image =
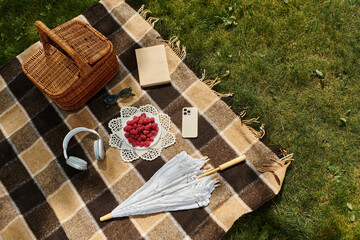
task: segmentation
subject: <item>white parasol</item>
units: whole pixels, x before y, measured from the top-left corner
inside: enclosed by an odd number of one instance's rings
[[[128,199],[123,202],[110,213],[100,218],[103,221],[117,217],[122,217],[134,215],[140,215],[168,211],[173,211],[197,208],[207,206],[210,200],[211,194],[217,185],[217,180],[213,178],[212,174],[245,160],[246,157],[244,155],[221,165],[217,168],[209,171],[201,170],[202,166],[207,162],[203,159],[197,159],[190,156],[185,152],[181,152],[160,168],[151,178],[151,179],[129,197]]]

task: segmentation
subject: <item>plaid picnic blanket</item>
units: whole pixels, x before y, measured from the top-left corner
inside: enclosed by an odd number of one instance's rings
[[[284,178],[287,165],[282,165],[274,171],[261,173],[254,167],[269,160],[279,161],[278,157],[261,142],[224,102],[187,67],[168,45],[166,49],[172,83],[146,90],[140,88],[139,84],[134,49],[143,47],[164,44],[163,40],[147,21],[122,0],[104,0],[92,6],[78,18],[88,22],[112,41],[121,66],[117,75],[83,107],[76,111],[65,111],[59,108],[28,80],[21,70],[21,63],[39,44],[38,42],[0,68],[0,236],[4,239],[137,239],[141,238],[158,239],[177,239],[181,238],[206,239],[217,239],[222,237],[239,217],[254,210],[273,197],[279,192]],[[220,186],[216,188],[207,207],[193,210],[170,212],[125,218],[104,222],[98,221],[101,216],[110,212],[142,185],[166,162],[183,150],[195,157],[210,156],[212,166],[217,166],[242,154],[246,154],[247,161],[220,173]],[[108,145],[110,130],[107,123],[119,115],[120,108],[124,106],[139,106],[151,104],[171,117],[172,123],[171,131],[176,135],[176,144],[164,150],[162,155],[152,162],[139,160],[127,164],[122,161],[118,150]],[[84,133],[76,135],[70,143],[68,154],[90,160],[88,171],[80,172],[66,165],[62,150],[62,140],[69,130],[81,126],[97,130],[105,142],[106,156],[105,161],[95,161],[93,154],[93,142],[96,136]],[[181,122],[181,108],[195,105],[199,110],[199,136],[195,139],[183,139],[180,134]],[[104,97],[130,86],[136,94],[133,98],[120,101],[118,105],[105,108]]]

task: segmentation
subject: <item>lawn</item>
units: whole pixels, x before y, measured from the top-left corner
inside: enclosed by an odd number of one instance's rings
[[[181,0],[171,1],[159,0],[127,1],[135,10],[144,3],[152,12],[151,16],[161,18],[154,27],[166,39],[176,35],[187,48],[186,64],[200,77],[204,68],[208,79],[221,78],[222,83],[214,88],[221,93],[233,92],[235,97],[224,99],[236,113],[248,109],[245,118],[260,117],[259,121],[266,124],[266,134],[263,140],[269,146],[280,145],[295,154],[295,160],[289,168],[282,190],[278,196],[254,212],[240,218],[224,239],[360,239],[360,49],[360,0],[241,0],[235,1]],[[0,66],[14,57],[39,39],[32,23],[39,18],[50,27],[54,27],[78,15],[97,1],[93,0],[42,1],[38,0],[0,0]],[[254,123],[253,127],[258,128],[260,123]]]

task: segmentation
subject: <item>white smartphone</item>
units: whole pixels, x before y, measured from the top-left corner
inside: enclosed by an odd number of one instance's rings
[[[185,138],[196,138],[198,135],[198,112],[197,108],[193,107],[184,107],[182,111],[182,137]]]

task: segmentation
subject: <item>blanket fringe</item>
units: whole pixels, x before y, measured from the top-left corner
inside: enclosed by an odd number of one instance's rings
[[[165,40],[165,42],[175,53],[181,60],[182,61],[185,59],[186,55],[186,47],[180,45],[180,41],[177,36],[174,36],[169,39],[170,40]],[[147,17],[147,13],[148,14],[152,12],[148,9],[145,9],[145,5],[144,4],[139,8],[138,13],[141,17],[153,27],[155,26],[155,23],[159,21],[159,18],[153,17]]]
[[[152,17],[148,17],[147,19],[147,14],[152,12],[148,9],[145,9],[145,5],[144,4],[139,8],[138,13],[144,20],[146,20],[153,28],[155,25],[155,23],[160,19],[158,18]]]
[[[294,154],[293,153],[289,154],[286,153],[288,152],[283,150],[284,151],[283,154],[287,154],[285,156],[278,160],[273,158],[270,158],[267,163],[262,163],[261,166],[256,166],[255,164],[256,169],[260,172],[274,172],[280,168],[287,168],[292,161],[294,161],[294,157],[293,159]]]
[[[159,18],[151,17],[150,17],[146,20],[153,28],[155,25],[155,23],[159,21]]]
[[[171,48],[182,61],[185,59],[187,53],[186,52],[186,47],[180,45],[180,41],[177,36],[174,36],[169,39],[170,40],[165,41],[167,45]]]
[[[253,128],[249,126],[247,126],[249,129],[259,140],[263,138],[265,134],[265,124],[262,124],[259,128],[260,130],[258,131]]]
[[[265,124],[262,123],[260,127],[259,126],[259,131],[256,130],[250,126],[251,124],[255,123],[259,123],[258,118],[259,120],[259,117],[255,118],[247,119],[245,120],[243,119],[246,114],[246,109],[245,109],[239,114],[238,115],[241,120],[242,124],[245,124],[248,128],[253,134],[254,136],[260,140],[261,139],[265,136]]]
[[[246,120],[241,121],[246,125],[249,125],[253,123],[259,123],[258,119],[260,118],[258,116],[257,118],[253,118]]]
[[[206,71],[204,68],[202,75],[202,76],[199,80],[206,84],[219,98],[223,98],[233,96],[233,93],[226,93],[224,94],[216,91],[212,89],[221,82],[220,78],[217,77],[213,80],[205,80]]]
[[[288,167],[289,164],[294,160],[293,157],[294,153],[288,154],[288,150],[282,149],[282,153],[283,157],[282,158],[278,160],[274,158],[269,159],[264,162],[254,162],[253,164],[256,169],[260,172],[274,172],[280,168]],[[241,120],[242,124],[245,124],[248,128],[259,140],[263,138],[265,134],[265,124],[261,124],[261,125],[259,129],[261,130],[257,131],[249,125],[253,124],[254,123],[259,123],[258,119],[260,117],[243,120],[243,119],[246,114],[247,109],[243,109],[238,115]]]

